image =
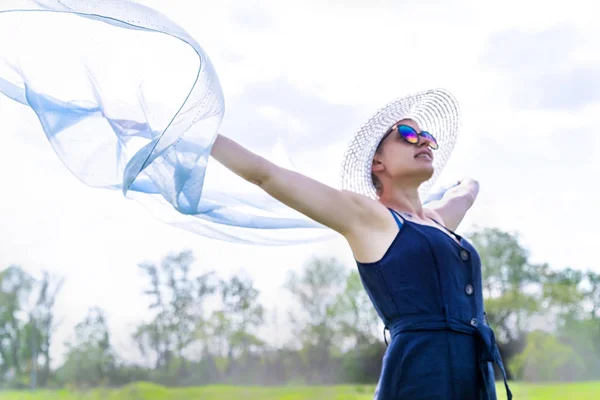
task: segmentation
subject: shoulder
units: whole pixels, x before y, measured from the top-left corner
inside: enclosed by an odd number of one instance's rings
[[[342,193],[348,200],[354,204],[353,210],[354,214],[348,217],[355,218],[355,230],[359,232],[374,230],[384,229],[390,224],[390,220],[394,221],[392,212],[387,207],[377,200],[351,191],[343,190]]]
[[[446,224],[443,217],[442,216],[436,209],[430,208],[424,208],[424,214],[426,217],[434,220],[445,227],[446,227]]]
[[[351,250],[355,260],[362,263],[371,263],[379,261],[387,251],[389,247],[395,239],[399,231],[399,227],[395,219],[391,210],[375,199],[350,192],[343,192],[357,204],[357,213],[349,218],[355,218],[355,222],[352,224],[353,228],[347,232],[344,236]]]

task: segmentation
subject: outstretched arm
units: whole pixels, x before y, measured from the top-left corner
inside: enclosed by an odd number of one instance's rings
[[[365,221],[373,222],[373,216],[368,216],[370,208],[375,208],[367,202],[372,199],[349,192],[338,190],[296,172],[278,166],[248,150],[231,139],[218,135],[212,149],[211,155],[227,168],[246,180],[257,185],[273,197],[310,218],[346,236],[353,232]]]
[[[440,200],[431,203],[427,208],[429,212],[433,212],[435,217],[440,218],[446,227],[451,230],[456,230],[464,218],[466,212],[470,209],[477,197],[479,190],[479,185],[477,181],[470,179],[465,179],[455,186],[448,190]]]

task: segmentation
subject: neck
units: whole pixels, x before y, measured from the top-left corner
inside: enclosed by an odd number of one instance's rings
[[[379,201],[384,205],[397,211],[407,213],[425,220],[424,212],[418,190],[418,186],[414,187],[394,187],[389,190],[384,190],[381,194]]]

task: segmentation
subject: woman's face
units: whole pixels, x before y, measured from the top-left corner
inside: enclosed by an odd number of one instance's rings
[[[382,183],[384,187],[386,182],[408,181],[412,182],[417,181],[423,182],[429,179],[433,174],[433,161],[434,157],[433,152],[430,148],[431,143],[425,138],[419,135],[417,143],[413,144],[406,141],[399,132],[397,128],[398,125],[406,125],[412,127],[417,133],[421,133],[421,129],[415,121],[408,119],[400,121],[392,127],[391,131],[382,141],[379,148],[374,157],[372,170]]]

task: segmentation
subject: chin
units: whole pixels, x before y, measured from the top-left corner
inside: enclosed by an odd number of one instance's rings
[[[424,162],[419,163],[421,164],[416,166],[416,167],[418,170],[427,171],[431,171],[432,174],[434,169],[433,165],[433,161],[432,160],[428,160]]]
[[[422,177],[423,181],[424,182],[428,180],[433,176],[435,171],[432,164],[427,167],[419,170],[419,175]]]

